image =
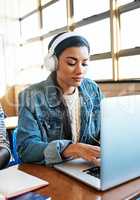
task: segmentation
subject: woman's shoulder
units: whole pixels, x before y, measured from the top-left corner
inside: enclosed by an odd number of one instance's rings
[[[99,85],[93,80],[86,78],[82,81],[80,88],[80,89],[84,94],[88,94],[89,96],[98,97],[100,99],[102,99],[104,96],[101,90]]]
[[[36,83],[31,85],[26,88],[19,93],[23,95],[24,93],[24,95],[31,94],[29,95],[34,94],[35,94],[43,90],[43,88],[45,88],[47,80],[46,82],[46,80],[38,83]]]
[[[37,83],[31,85],[24,89],[21,93],[24,94],[22,93],[27,94],[37,94],[45,90],[46,90],[54,85],[52,78],[52,77],[50,74],[47,79]]]
[[[88,78],[86,78],[82,81],[81,86],[81,87],[85,87],[85,88],[90,90],[90,89],[94,90],[98,90],[99,88],[99,86],[95,81]]]

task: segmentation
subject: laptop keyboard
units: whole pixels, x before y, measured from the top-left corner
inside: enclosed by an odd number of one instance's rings
[[[100,167],[94,167],[96,166],[89,168],[82,171],[92,176],[96,176],[95,177],[100,179]]]

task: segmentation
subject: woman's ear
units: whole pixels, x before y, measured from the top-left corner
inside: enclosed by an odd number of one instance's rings
[[[47,70],[52,71],[50,72],[55,71],[56,71],[58,63],[58,60],[56,56],[54,55],[52,55],[48,53],[44,60],[44,64]]]

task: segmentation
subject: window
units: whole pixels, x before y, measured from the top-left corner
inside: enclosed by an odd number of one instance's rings
[[[16,83],[19,84],[29,84],[33,83],[38,82],[45,79],[48,75],[48,73],[46,69],[42,67],[43,65],[43,55],[42,42],[38,41],[39,42],[35,42],[27,44],[22,47],[19,48],[19,54],[18,58],[19,58],[18,62],[18,66],[19,66],[17,70]]]
[[[43,30],[44,28],[46,32],[48,32],[55,29],[62,27],[67,25],[67,20],[66,5],[66,1],[64,0],[60,0],[62,1],[59,1],[55,3],[50,6],[49,6],[44,9],[43,10]]]
[[[78,21],[84,18],[94,15],[104,12],[108,10],[109,10],[109,0],[102,0],[102,1],[100,4],[98,0],[91,0],[93,1],[89,0],[81,1],[79,2],[78,0],[74,0],[74,17],[75,21]]]
[[[138,9],[132,10],[132,11],[121,14],[121,44],[122,48],[132,48],[138,46],[140,46],[140,28],[139,30],[137,22],[139,18],[140,20],[140,8]]]
[[[18,59],[19,67],[20,69],[24,69],[29,67],[32,66],[39,66],[37,65],[41,66],[43,63],[42,46],[41,42],[39,41],[37,42],[33,42],[25,45],[19,49],[20,53],[19,60]]]
[[[76,31],[85,36],[88,40],[90,44],[91,48],[91,54],[94,54],[103,52],[110,51],[110,28],[109,19],[106,19],[87,25],[76,29]]]
[[[5,68],[4,68],[6,76],[6,81],[7,85],[11,86],[15,84],[16,69],[17,67],[17,49],[15,45],[5,44],[5,52],[4,56],[5,64]]]
[[[19,0],[19,7],[20,17],[24,17],[22,16],[26,15],[34,10],[38,8],[38,0]]]
[[[140,55],[135,55],[137,56],[132,56],[124,57],[120,58],[120,66],[119,71],[120,79],[124,79],[128,78],[126,79],[131,78],[129,79],[134,78],[140,78]]]
[[[50,37],[49,37],[43,40],[43,53],[44,57],[47,55],[48,51],[48,45],[51,40],[54,36]]]
[[[20,41],[20,36],[19,21],[17,20],[12,20],[8,22],[7,23],[7,31],[6,29],[7,33],[7,37],[6,35],[8,42],[9,40],[11,44],[18,44],[16,43]]]
[[[39,82],[45,80],[49,74],[45,68],[42,68],[38,66],[35,67],[35,66],[31,67],[28,67],[30,68],[24,69],[22,70],[17,72],[16,81],[17,84],[31,84]]]
[[[39,13],[34,13],[36,14],[31,15],[23,20],[21,22],[21,30],[22,34],[20,35],[22,35],[22,39],[24,39],[24,40],[29,38],[34,37],[39,34]]]
[[[51,2],[53,0],[41,0],[41,5],[45,5],[47,3]]]
[[[69,1],[70,5],[73,1],[73,6],[69,6],[69,10],[68,14],[70,18],[69,22],[71,26],[69,28],[67,17],[67,0],[40,0],[42,8],[39,11],[39,0],[20,0],[20,8],[22,8],[22,12],[20,12],[20,16],[24,16],[21,20],[21,27],[22,39],[25,40],[25,45],[21,49],[21,58],[22,62],[19,62],[19,68],[26,71],[35,69],[36,73],[39,68],[38,67],[43,65],[44,58],[48,51],[48,44],[54,35],[61,31],[69,29],[74,30],[87,38],[90,44],[92,57],[94,60],[90,62],[87,76],[95,80],[109,80],[114,78],[119,80],[122,79],[140,78],[140,54],[137,56],[139,49],[133,47],[140,47],[140,39],[139,41],[140,30],[137,23],[140,16],[139,0],[113,0],[116,4],[116,11],[121,12],[116,15],[110,15],[110,11],[111,7],[110,0],[102,0],[102,4],[97,0],[89,0],[83,1],[77,0]],[[118,54],[119,58],[111,58],[112,53],[111,44],[114,48],[115,52],[119,50]],[[118,68],[119,74],[116,69],[113,75],[113,66]],[[119,41],[118,50],[115,42]],[[110,30],[110,25],[113,21],[113,25]],[[71,21],[71,15],[74,14],[73,18]],[[35,55],[33,60],[32,57],[33,53]],[[113,34],[109,33],[112,29]],[[33,81],[38,80],[36,77]],[[120,22],[120,26],[118,26],[118,22]],[[42,36],[41,41],[39,36]],[[113,62],[116,66],[112,64]]]
[[[5,16],[10,19],[15,19],[17,18],[18,20],[19,14],[19,6],[18,1],[20,0],[12,0],[12,2],[11,4],[11,0],[1,0],[0,3],[0,16]]]
[[[121,6],[125,4],[133,2],[135,0],[118,0],[118,5]]]
[[[101,59],[103,60],[98,60],[90,61],[89,63],[88,70],[86,76],[87,77],[94,80],[99,80],[112,79],[112,60],[110,59]]]
[[[4,95],[6,87],[5,80],[6,76],[5,78],[5,73],[4,58],[4,51],[3,42],[3,38],[0,34],[0,72],[1,76],[0,81],[0,97],[2,97]]]

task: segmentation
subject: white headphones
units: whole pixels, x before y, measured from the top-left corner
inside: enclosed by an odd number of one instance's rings
[[[64,40],[70,37],[75,36],[79,36],[79,35],[73,32],[67,32],[65,33],[64,33],[59,36],[55,39],[51,45],[51,47],[49,49],[48,53],[45,58],[44,60],[44,64],[47,70],[51,71],[51,72],[56,70],[57,69],[58,61],[57,57],[55,55],[55,51],[54,51],[58,44],[59,44]]]
[[[44,60],[44,64],[47,70],[49,70],[51,72],[56,70],[57,68],[58,63],[58,59],[57,58],[54,54],[50,53],[50,51],[49,51]]]

